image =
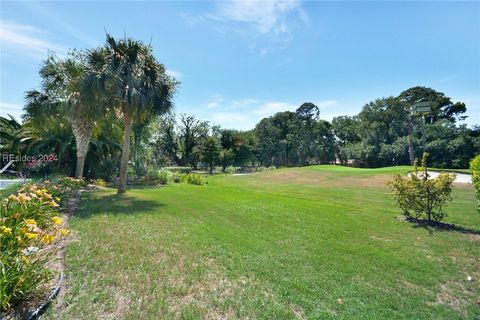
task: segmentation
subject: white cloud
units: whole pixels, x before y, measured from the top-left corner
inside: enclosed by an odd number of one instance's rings
[[[174,77],[176,80],[180,80],[184,78],[185,76],[184,74],[178,71],[172,70],[167,70],[166,73],[167,74],[170,76]]]
[[[0,23],[0,42],[2,50],[2,53],[7,52],[11,52],[17,55],[20,54],[27,55],[34,58],[43,58],[49,50],[60,52],[66,52],[65,48],[54,43],[46,39],[48,32],[30,25],[6,21],[1,20]]]
[[[230,102],[230,106],[226,108],[226,110],[230,110],[241,109],[249,108],[260,103],[260,101],[255,99],[248,98],[244,98],[244,99],[235,100],[231,100]]]
[[[205,117],[210,120],[226,128],[251,129],[263,118],[272,116],[278,112],[290,111],[294,112],[304,101],[297,102],[271,101],[263,101],[259,99],[252,98],[230,99],[219,93],[213,95],[211,99],[204,105]],[[345,110],[339,110],[339,101],[332,99],[311,101],[320,108],[320,117],[330,121],[333,116],[342,115],[346,114]]]
[[[13,103],[1,102],[0,103],[0,115],[4,117],[8,117],[6,116],[9,115],[13,116],[16,120],[20,121],[21,120],[21,116],[23,113],[22,106]]]
[[[324,100],[322,101],[318,101],[314,103],[320,110],[334,107],[338,105],[338,101],[334,100]]]
[[[215,109],[221,107],[221,106],[225,99],[224,99],[223,95],[219,94],[214,94],[211,100],[205,104],[205,108],[210,109]]]
[[[296,27],[308,24],[310,19],[307,12],[302,9],[300,0],[235,0],[231,1],[225,1],[215,2],[215,6],[212,12],[199,15],[194,15],[186,13],[180,13],[180,17],[190,26],[200,23],[210,23],[213,29],[222,34],[226,34],[238,36],[245,38],[248,42],[251,50],[263,55],[273,50],[284,47],[289,41],[293,39],[293,32]]]
[[[295,0],[266,1],[242,0],[236,0],[232,1],[219,3],[216,12],[217,16],[231,21],[252,24],[258,35],[272,34],[275,35],[289,33],[289,28],[287,25],[287,18],[288,14],[300,8],[300,3]]]
[[[257,108],[253,110],[252,109],[252,114],[267,117],[265,116],[270,116],[278,112],[285,111],[295,111],[298,106],[282,102],[267,102],[262,104]]]
[[[43,18],[43,20],[48,21],[51,28],[51,30],[55,30],[56,32],[60,31],[63,33],[68,33],[69,38],[74,38],[90,47],[95,47],[101,44],[97,39],[92,38],[83,32],[84,28],[80,27],[79,28],[73,27],[61,14],[57,14],[55,10],[51,10],[49,6],[45,3],[34,1],[21,1],[18,5],[22,5],[25,10],[29,11],[32,15],[39,16]]]
[[[216,123],[220,124],[226,128],[233,128],[247,130],[253,128],[257,122],[255,118],[243,113],[233,112],[214,112],[209,119]]]

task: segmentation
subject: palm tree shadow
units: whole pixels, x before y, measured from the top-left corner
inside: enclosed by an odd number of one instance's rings
[[[405,220],[413,224],[412,227],[415,228],[421,228],[425,229],[431,233],[435,231],[445,232],[457,232],[465,234],[480,235],[480,230],[473,229],[460,226],[454,224],[450,224],[441,222],[430,221],[422,219],[412,218],[408,218]]]
[[[98,196],[93,193],[83,194],[80,202],[79,209],[76,216],[87,219],[96,214],[121,215],[129,215],[143,213],[150,213],[157,212],[159,208],[165,205],[156,201],[146,200],[142,200],[125,194],[119,195],[115,194],[104,196]]]

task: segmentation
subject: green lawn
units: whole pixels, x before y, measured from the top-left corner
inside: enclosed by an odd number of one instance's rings
[[[223,319],[228,318],[279,319],[474,319],[480,316],[480,214],[476,213],[473,187],[469,186],[456,188],[454,202],[449,208],[447,222],[463,227],[463,231],[428,230],[403,221],[384,184],[390,174],[397,172],[405,174],[410,167],[371,169],[356,169],[331,166],[317,166],[301,168],[283,169],[244,176],[213,176],[206,186],[175,184],[157,188],[129,190],[125,196],[117,196],[112,189],[84,195],[79,214],[69,219],[74,236],[66,251],[66,269],[67,283],[63,303],[54,305],[47,313],[47,319]],[[469,274],[475,281],[466,281]]]

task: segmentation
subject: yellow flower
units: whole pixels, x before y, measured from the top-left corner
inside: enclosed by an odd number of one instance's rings
[[[55,197],[55,201],[60,202],[61,199],[59,197]]]
[[[21,260],[26,263],[28,264],[30,262],[29,259],[25,256],[21,256]]]
[[[8,200],[13,201],[19,202],[17,201],[19,200],[18,197],[12,194],[12,196],[11,194],[8,198]]]
[[[57,225],[61,225],[63,223],[63,219],[57,216],[53,216],[55,217],[51,217],[53,218],[51,219],[53,223]]]
[[[4,226],[1,226],[0,229],[2,233],[6,234],[10,234],[12,233],[12,229]]]
[[[46,193],[44,193],[43,196],[43,198],[50,200],[52,199],[52,196],[50,194]]]
[[[44,193],[40,190],[36,190],[35,193],[37,196],[42,196],[43,194]]]
[[[19,193],[18,200],[21,203],[25,203],[26,201],[30,201],[31,199],[30,197],[23,193],[21,193],[20,195]]]
[[[48,245],[49,244],[55,239],[55,236],[50,234],[47,234],[43,236],[41,240],[43,240],[41,241]]]
[[[59,230],[61,235],[64,236],[66,236],[70,234],[70,230],[66,229],[61,229]]]
[[[52,200],[52,201],[49,202],[49,205],[52,207],[58,207],[59,206],[56,202]]]
[[[35,220],[33,219],[26,219],[25,222],[27,225],[35,225],[37,224]]]
[[[25,234],[26,238],[29,239],[34,239],[38,237],[38,235],[34,233],[30,233],[28,232],[26,233]]]

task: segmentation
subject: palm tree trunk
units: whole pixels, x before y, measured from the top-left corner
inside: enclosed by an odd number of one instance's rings
[[[77,153],[77,161],[76,165],[75,178],[78,179],[82,179],[83,175],[84,166],[85,160],[85,156],[79,156]]]
[[[76,169],[75,174],[75,178],[79,179],[83,178],[84,165],[86,156],[90,142],[92,134],[93,127],[93,123],[80,117],[75,119],[71,119],[70,123],[71,123],[73,133],[75,138],[77,151],[76,153],[77,157]]]
[[[117,192],[117,194],[121,194],[126,192],[127,173],[127,169],[129,157],[130,139],[132,128],[132,120],[130,115],[127,111],[124,114],[124,129],[123,142],[121,160],[120,166],[119,181]]]

